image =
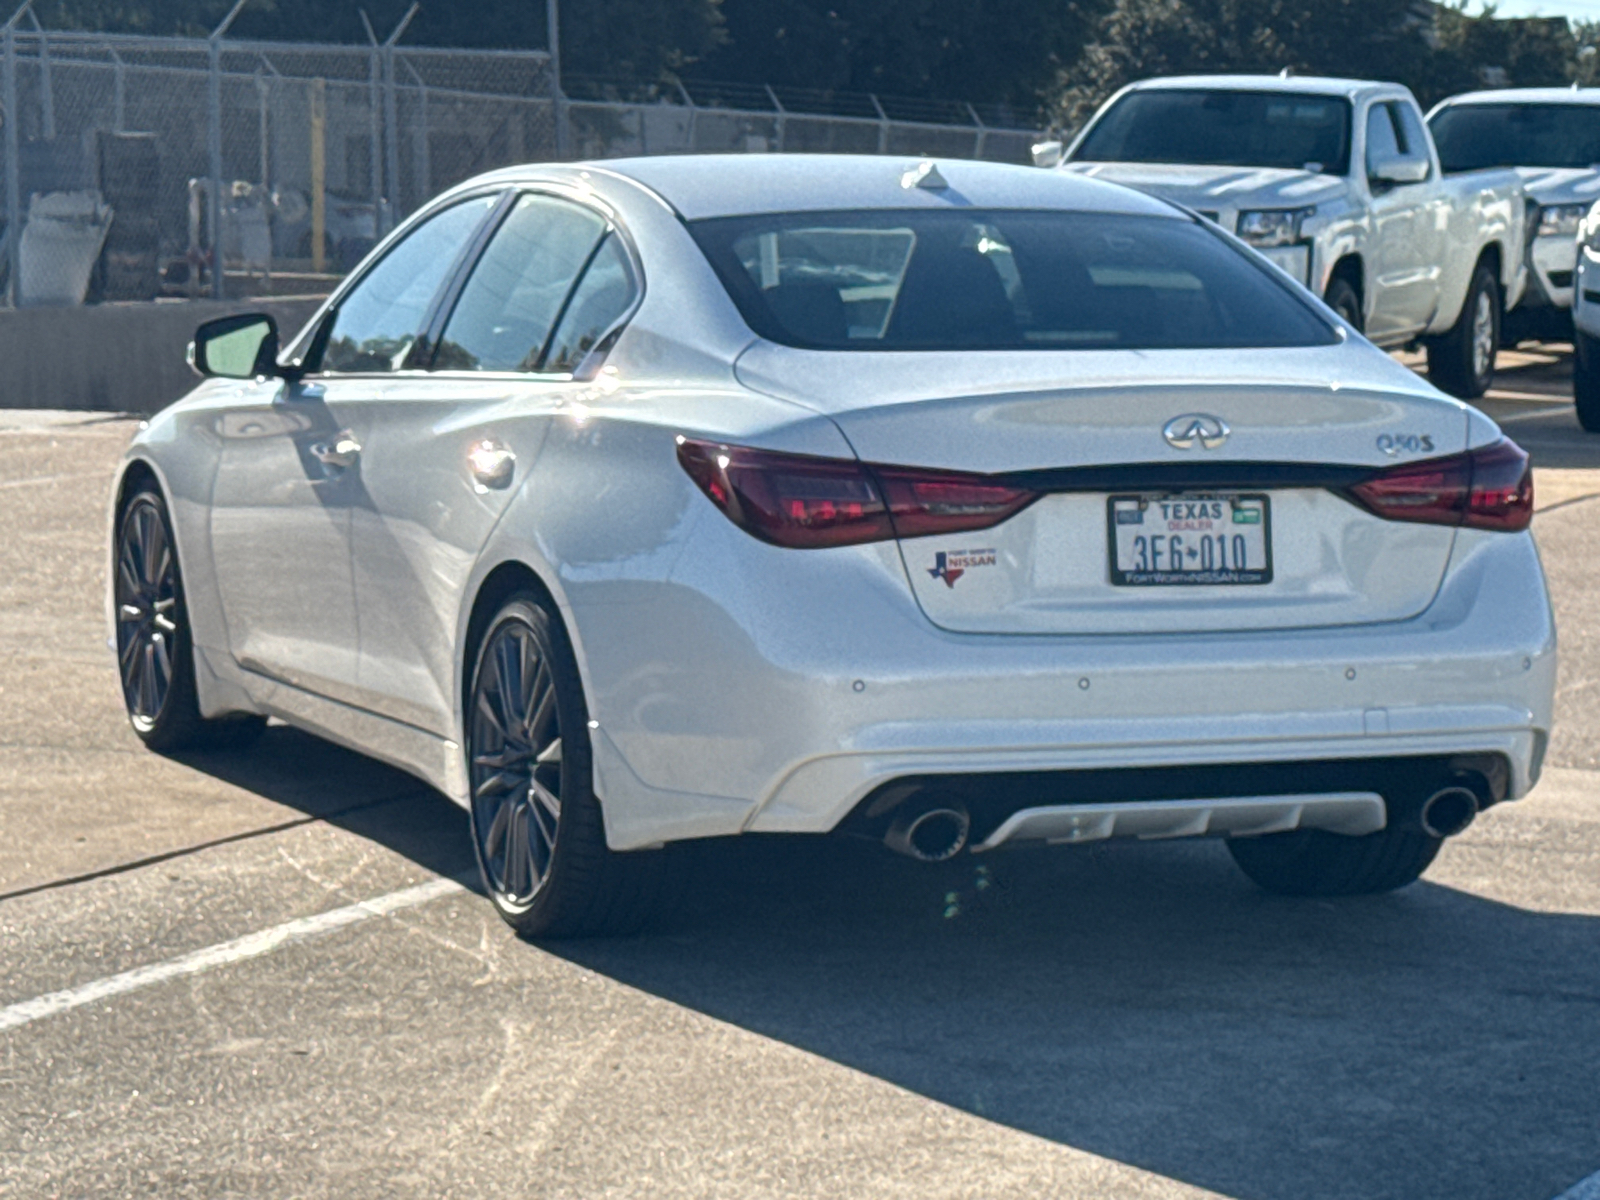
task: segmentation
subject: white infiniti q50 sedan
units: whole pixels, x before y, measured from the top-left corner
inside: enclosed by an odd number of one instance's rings
[[[271,715],[414,772],[467,808],[487,893],[512,926],[545,937],[630,928],[652,909],[666,842],[753,832],[864,832],[927,861],[1027,842],[1218,835],[1261,887],[1298,894],[1365,893],[1407,885],[1481,808],[1524,795],[1537,778],[1550,731],[1557,637],[1530,525],[1529,459],[1482,413],[1443,395],[1374,348],[1283,274],[1204,220],[1154,198],[1080,176],[975,162],[737,155],[523,167],[474,179],[435,200],[382,243],[286,348],[266,316],[228,317],[200,328],[191,357],[206,381],[135,437],[113,490],[109,611],[130,720],[154,749],[245,738]]]

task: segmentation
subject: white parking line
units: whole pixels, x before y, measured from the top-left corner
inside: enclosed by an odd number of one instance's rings
[[[1554,1200],[1600,1200],[1600,1171],[1577,1183]]]
[[[50,993],[0,1009],[0,1033],[77,1007],[239,961],[264,955],[281,947],[314,938],[366,920],[416,906],[444,896],[464,891],[463,885],[453,879],[439,879],[308,917],[300,918],[234,940],[214,945],[164,962],[152,964],[61,991]]]

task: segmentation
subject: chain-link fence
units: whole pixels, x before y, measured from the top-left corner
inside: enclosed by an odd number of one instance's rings
[[[400,219],[442,189],[485,170],[522,161],[691,152],[824,151],[961,156],[1025,162],[1034,134],[1004,113],[982,116],[976,108],[698,84],[661,89],[644,101],[618,98],[606,84],[580,79],[558,94],[543,51],[446,50],[381,43],[359,46],[141,37],[42,30],[31,17],[5,25],[0,66],[0,305],[29,306],[178,296],[287,294],[326,288]]]

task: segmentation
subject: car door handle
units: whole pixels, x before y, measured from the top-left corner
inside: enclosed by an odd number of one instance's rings
[[[323,465],[336,468],[347,468],[355,464],[360,454],[361,446],[349,431],[342,431],[332,443],[324,442],[315,443],[310,448],[310,453]]]

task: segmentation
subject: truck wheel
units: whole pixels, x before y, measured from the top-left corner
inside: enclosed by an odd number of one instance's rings
[[[1325,294],[1325,303],[1331,308],[1345,321],[1359,332],[1363,331],[1363,321],[1360,300],[1353,286],[1345,278],[1336,278],[1330,282]]]
[[[1440,389],[1461,399],[1472,400],[1482,396],[1492,382],[1500,333],[1501,311],[1498,283],[1489,267],[1480,263],[1475,270],[1458,318],[1450,330],[1426,343],[1430,379]]]
[[[1576,414],[1582,428],[1589,433],[1600,433],[1600,340],[1580,331],[1574,331],[1573,385]]]
[[[1318,830],[1301,830],[1257,837],[1229,839],[1227,845],[1237,865],[1255,883],[1266,891],[1284,895],[1315,896],[1370,894],[1395,890],[1416,881],[1440,850],[1443,840],[1424,833],[1392,826],[1358,838]]]

